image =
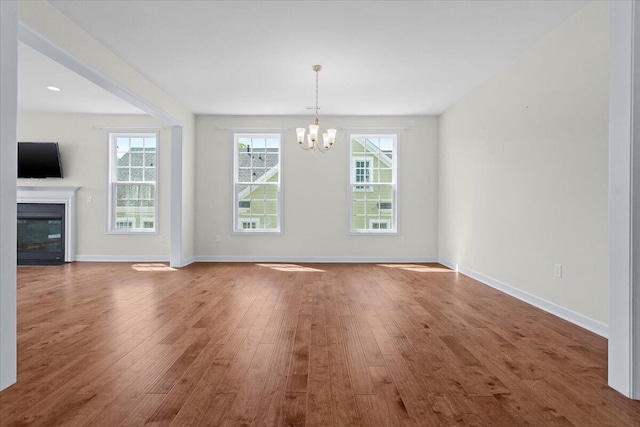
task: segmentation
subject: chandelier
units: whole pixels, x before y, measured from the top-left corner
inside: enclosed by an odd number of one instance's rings
[[[315,107],[309,107],[307,108],[315,111],[315,119],[313,124],[309,125],[309,133],[307,136],[307,140],[305,145],[305,128],[296,128],[297,136],[297,140],[301,147],[306,150],[313,150],[317,147],[320,152],[328,151],[334,143],[337,130],[335,129],[327,129],[327,132],[322,134],[322,144],[318,144],[319,119],[318,115],[318,111],[320,108],[318,105],[318,74],[322,67],[321,65],[313,65],[312,69],[316,74],[316,100]]]

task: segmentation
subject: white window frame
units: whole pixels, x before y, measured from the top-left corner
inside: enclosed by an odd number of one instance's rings
[[[348,164],[351,169],[348,175],[350,178],[348,185],[348,234],[353,235],[399,235],[398,218],[398,146],[399,137],[397,133],[386,133],[382,134],[378,133],[354,133],[349,135],[349,145],[347,150]],[[366,185],[372,188],[365,191],[373,191],[373,187],[378,186],[391,186],[392,190],[391,209],[379,209],[380,211],[391,212],[391,219],[387,218],[369,218],[369,225],[371,228],[371,221],[378,222],[386,222],[390,225],[388,229],[354,229],[353,224],[353,205],[354,193],[362,193],[364,190],[353,188],[361,184],[355,182],[355,161],[371,157],[366,152],[362,154],[358,153],[352,155],[351,141],[356,138],[393,138],[392,171],[392,183],[381,183],[371,182]],[[373,179],[374,174],[372,170],[370,175]],[[373,161],[370,166],[373,168]]]
[[[160,136],[158,131],[133,130],[129,132],[125,130],[118,130],[120,131],[107,132],[108,151],[107,210],[106,234],[145,235],[159,234],[158,214],[159,200],[159,195],[158,191],[159,187],[160,167]],[[128,137],[134,136],[144,138],[155,137],[156,141],[156,158],[155,162],[156,178],[154,182],[148,181],[133,181],[123,182],[117,180],[117,138],[125,136]],[[142,222],[137,228],[125,229],[116,228],[116,185],[124,183],[152,185],[154,188],[154,228],[144,228]],[[135,218],[125,217],[137,226]]]
[[[234,162],[233,167],[233,176],[232,180],[233,184],[232,192],[233,196],[233,217],[232,234],[243,235],[249,234],[254,235],[267,235],[282,234],[283,212],[282,172],[283,152],[283,134],[280,132],[242,132],[238,133],[234,133],[232,150]],[[238,155],[238,142],[240,138],[278,138],[279,142],[278,163],[278,182],[242,183],[238,181],[239,162]],[[260,224],[259,219],[250,217],[240,218],[240,214],[242,211],[246,212],[246,208],[239,208],[239,202],[237,188],[240,185],[259,185],[276,187],[277,200],[276,205],[277,209],[276,218],[277,227],[274,229],[242,229],[243,223],[247,221],[257,221],[257,227]]]

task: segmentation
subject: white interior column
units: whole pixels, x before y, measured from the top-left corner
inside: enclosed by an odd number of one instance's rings
[[[640,2],[628,1],[611,1],[610,32],[609,178],[609,253],[610,263],[609,284],[610,288],[609,331],[609,385],[626,396],[640,400]]]
[[[17,2],[12,0],[1,0],[0,5],[0,391],[16,382],[17,372],[16,345],[16,226],[16,175],[17,89],[17,52],[18,34]]]
[[[170,250],[170,266],[175,268],[184,266],[182,251],[183,204],[182,189],[183,183],[182,176],[183,172],[182,165],[183,154],[182,134],[183,128],[180,126],[171,126],[171,133],[171,195],[170,218],[171,223]]]

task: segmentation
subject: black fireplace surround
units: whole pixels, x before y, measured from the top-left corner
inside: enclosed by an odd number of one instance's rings
[[[65,247],[65,204],[19,203],[17,207],[17,255],[18,265],[58,265],[64,263]]]

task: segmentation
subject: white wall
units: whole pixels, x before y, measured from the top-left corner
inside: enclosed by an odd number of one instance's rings
[[[17,77],[17,3],[13,1],[0,1],[0,170],[0,391],[16,382],[17,372],[16,339],[16,195],[16,143]]]
[[[440,153],[439,256],[445,261],[530,294],[539,302],[549,302],[574,312],[594,329],[605,328],[608,320],[608,234],[607,211],[608,183],[608,29],[609,3],[593,2],[546,36],[511,64],[466,96],[440,117]],[[563,264],[563,278],[554,277],[554,263]]]
[[[64,179],[18,179],[18,186],[58,186],[65,185],[82,187],[77,192],[77,235],[76,252],[78,260],[168,260],[169,255],[170,161],[171,136],[169,128],[162,128],[162,123],[155,119],[146,115],[42,114],[18,114],[18,141],[31,142],[43,142],[50,141],[59,143]],[[160,133],[158,149],[158,235],[106,235],[108,156],[107,130],[92,127],[137,128],[141,127],[158,128]],[[91,203],[86,202],[89,195],[93,199]]]
[[[332,259],[415,260],[435,259],[437,255],[438,120],[434,117],[321,117],[321,128],[339,127],[408,127],[412,129],[399,131],[398,150],[398,186],[399,235],[355,236],[347,234],[348,220],[348,182],[350,170],[348,163],[348,130],[339,130],[335,146],[327,153],[311,153],[300,149],[295,138],[295,127],[308,125],[313,117],[300,116],[258,117],[254,116],[198,116],[196,122],[196,252],[201,260],[255,259],[322,260]],[[233,131],[219,128],[286,128],[283,143],[283,234],[264,236],[232,235],[232,201]],[[221,235],[221,243],[215,243],[215,235]]]

